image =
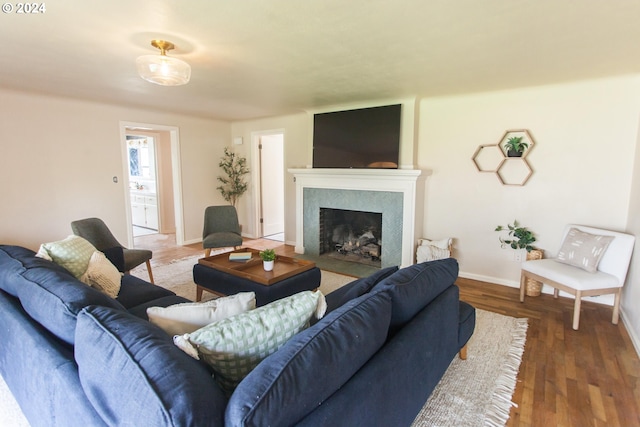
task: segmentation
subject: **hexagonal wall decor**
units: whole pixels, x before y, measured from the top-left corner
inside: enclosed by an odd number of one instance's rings
[[[521,186],[525,184],[532,174],[533,172],[526,159],[520,158],[508,158],[503,163],[497,172],[497,176],[503,185]]]
[[[504,153],[502,151],[497,145],[480,145],[474,154],[472,159],[479,172],[496,172],[505,159]]]
[[[507,130],[497,144],[480,145],[473,155],[472,160],[479,172],[492,172],[496,174],[500,182],[504,185],[523,186],[529,179],[533,171],[526,158],[528,154],[535,144],[535,141],[529,131],[525,129],[518,129],[514,130]],[[506,142],[513,137],[521,137],[521,142],[525,144],[525,148],[520,157],[513,157],[509,155],[507,147],[505,147]]]

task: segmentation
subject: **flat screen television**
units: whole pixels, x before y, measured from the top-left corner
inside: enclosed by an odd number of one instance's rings
[[[393,105],[315,114],[314,118],[313,139],[313,168],[374,168],[397,169],[399,160],[401,117],[401,104]]]

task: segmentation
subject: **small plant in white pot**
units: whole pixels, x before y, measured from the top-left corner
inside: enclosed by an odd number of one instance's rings
[[[263,260],[263,267],[265,271],[272,271],[274,266],[274,263],[276,258],[276,254],[274,250],[272,249],[265,249],[259,253],[260,258]]]

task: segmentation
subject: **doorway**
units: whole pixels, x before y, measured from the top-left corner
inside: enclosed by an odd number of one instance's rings
[[[268,131],[255,133],[252,138],[254,145],[257,149],[257,168],[260,172],[255,175],[259,177],[257,211],[258,224],[258,237],[284,242],[284,131]]]
[[[158,199],[159,199],[157,182],[158,182],[156,156],[156,143],[157,137],[149,133],[128,132],[126,136],[129,171],[129,182],[131,218],[131,225],[134,237],[158,233],[160,228],[160,220]]]
[[[182,215],[181,178],[179,140],[178,129],[171,126],[153,125],[137,123],[120,122],[123,151],[123,181],[126,199],[130,202],[125,204],[126,209],[125,213],[128,226],[128,247],[135,247],[134,236],[151,233],[170,234],[175,233],[175,241],[178,246],[184,245],[184,229]]]

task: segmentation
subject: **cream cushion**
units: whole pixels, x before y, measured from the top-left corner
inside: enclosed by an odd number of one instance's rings
[[[431,261],[439,259],[449,258],[451,254],[450,250],[451,240],[450,238],[438,240],[423,239],[418,239],[418,247],[416,253],[417,264],[427,261]]]
[[[565,285],[574,289],[582,291],[594,289],[613,288],[624,286],[616,276],[600,271],[591,273],[571,265],[560,263],[553,259],[542,259],[540,260],[528,261],[523,263],[521,268],[524,270],[551,280]]]
[[[237,294],[205,302],[195,303],[185,303],[177,304],[166,307],[151,307],[147,308],[147,314],[150,322],[158,326],[170,335],[181,335],[193,332],[202,327],[217,321],[254,309],[256,305],[255,292],[242,292]]]
[[[101,251],[95,251],[90,258],[86,272],[78,279],[81,281],[113,298],[117,297],[121,287],[122,274],[118,270],[106,257]]]
[[[557,261],[563,263],[571,265],[592,273],[596,271],[599,263],[604,254],[614,237],[612,236],[597,235],[581,231],[576,228],[571,228],[566,235],[557,256]]]

